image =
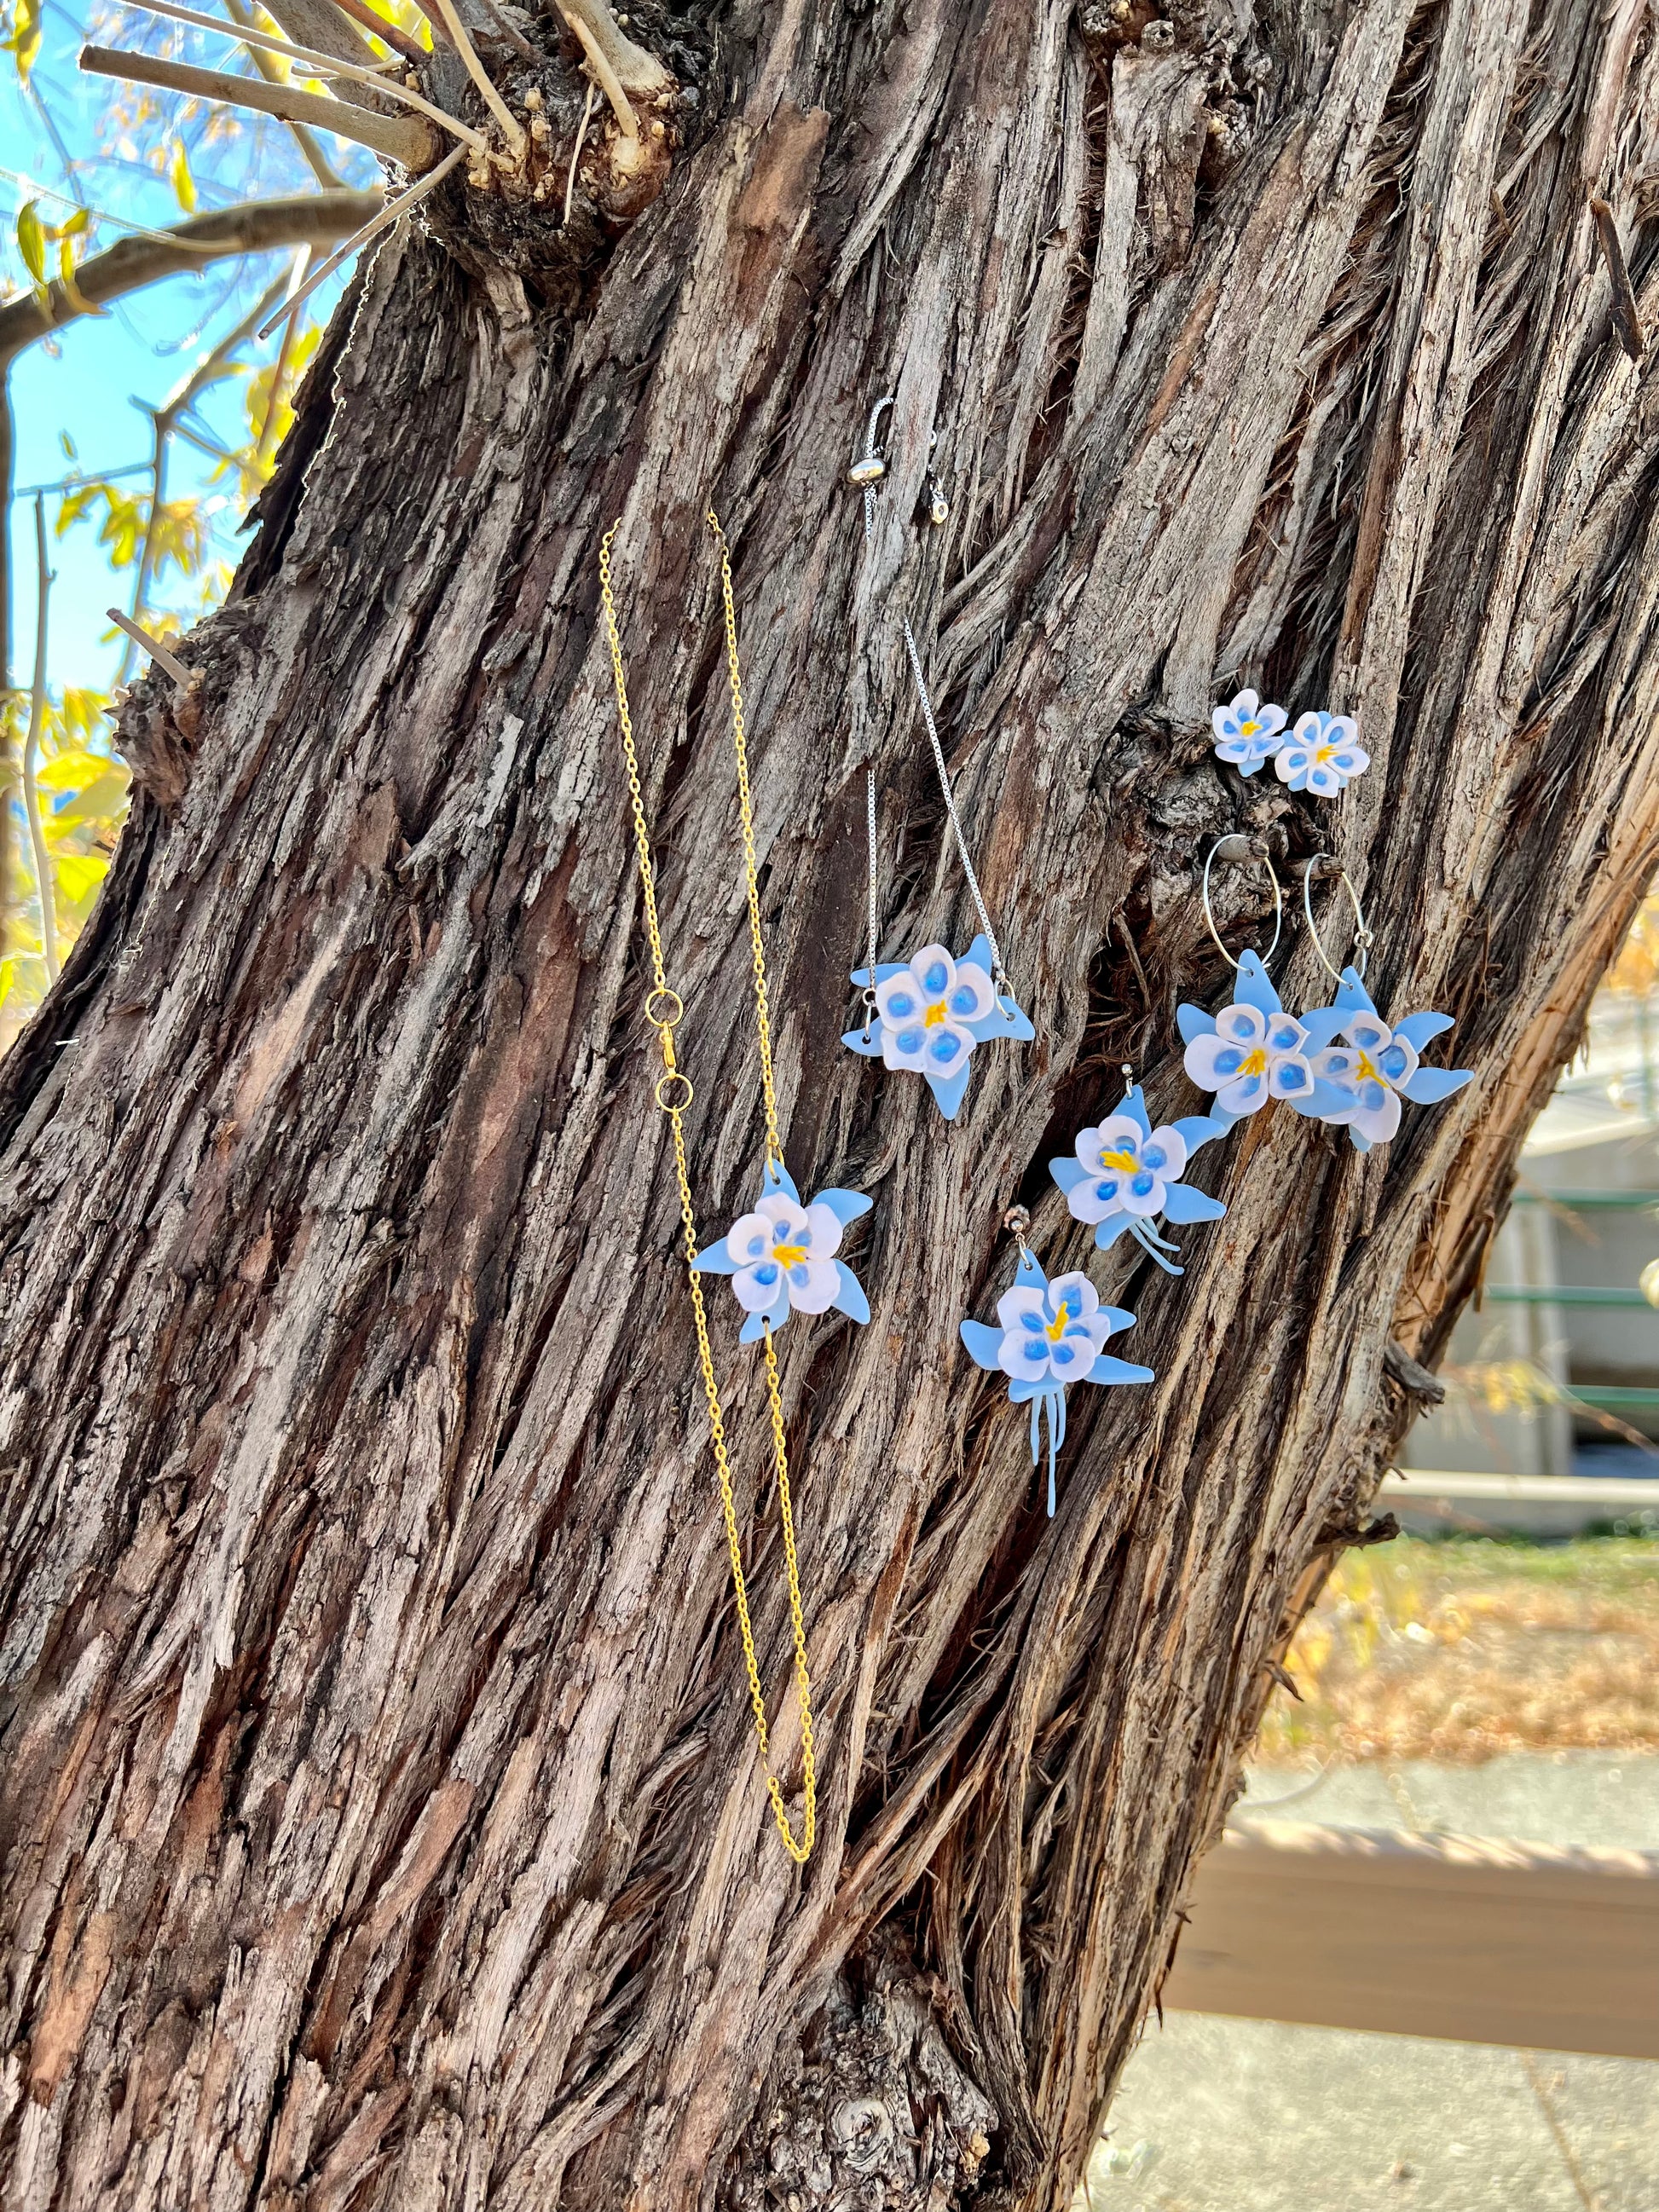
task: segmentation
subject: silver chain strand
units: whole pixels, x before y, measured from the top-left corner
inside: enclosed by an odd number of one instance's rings
[[[944,799],[965,877],[991,953],[993,982],[999,999],[1012,995],[1012,986],[967,845],[911,624],[907,616],[902,618],[902,632]],[[878,859],[876,779],[873,759],[866,764],[866,812],[868,873],[868,981],[864,993],[865,1014],[864,1039],[869,1041],[872,1016],[875,1009],[875,981],[878,947]],[[882,416],[895,402],[890,394],[876,402],[867,422],[865,459],[878,459],[878,435]],[[872,481],[862,486],[864,532],[866,546],[874,531],[876,486]]]
[[[968,848],[963,827],[955,803],[946,763],[911,625],[907,616],[902,618],[902,631],[945,805],[964,873],[992,955],[994,985],[1000,997],[1012,990],[983,896]]]

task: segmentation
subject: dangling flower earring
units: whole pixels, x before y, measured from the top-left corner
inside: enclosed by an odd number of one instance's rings
[[[1035,1030],[1015,999],[955,805],[949,773],[912,627],[908,616],[901,617],[902,632],[952,834],[981,928],[965,954],[956,958],[942,943],[926,944],[908,963],[878,964],[877,809],[874,763],[866,766],[868,957],[866,967],[853,972],[851,981],[861,989],[865,1010],[862,1026],[843,1034],[842,1042],[864,1057],[880,1058],[889,1068],[923,1074],[945,1120],[954,1120],[966,1091],[975,1048],[994,1039],[1024,1042],[1035,1037]],[[866,541],[872,533],[876,487],[886,473],[878,440],[881,417],[894,403],[890,396],[878,402],[869,420],[865,452],[848,471],[848,480],[862,490]],[[930,471],[930,511],[937,521],[943,501]]]
[[[1303,1115],[1316,1115],[1342,1107],[1343,1097],[1332,1085],[1322,1085],[1310,1054],[1330,1039],[1323,1034],[1315,1042],[1305,1023],[1287,1013],[1268,977],[1263,957],[1249,950],[1236,961],[1219,938],[1211,902],[1210,879],[1214,860],[1266,860],[1274,898],[1274,928],[1266,957],[1270,959],[1280,939],[1283,915],[1282,891],[1270,860],[1248,837],[1231,836],[1218,841],[1206,858],[1201,891],[1204,916],[1212,940],[1237,974],[1232,1000],[1213,1015],[1190,1003],[1177,1006],[1176,1022],[1186,1048],[1182,1065],[1196,1085],[1216,1095],[1208,1118],[1212,1134],[1223,1135],[1240,1121],[1279,1098]]]
[[[1308,861],[1304,868],[1303,902],[1307,924],[1317,957],[1339,984],[1334,1006],[1304,1017],[1305,1026],[1323,1045],[1311,1061],[1316,1083],[1340,1093],[1338,1103],[1317,1113],[1318,1120],[1347,1128],[1353,1145],[1362,1152],[1394,1137],[1401,1123],[1402,1098],[1424,1105],[1443,1102],[1472,1080],[1473,1072],[1423,1066],[1418,1055],[1430,1040],[1454,1025],[1453,1018],[1431,1010],[1412,1013],[1393,1026],[1378,1013],[1362,981],[1372,940],[1357,892],[1345,868],[1337,870],[1354,912],[1357,955],[1353,964],[1339,971],[1326,954],[1312,912],[1310,887],[1314,868],[1330,858],[1321,854]]]
[[[1096,1226],[1096,1245],[1106,1250],[1127,1231],[1159,1267],[1174,1276],[1185,1272],[1168,1256],[1179,1249],[1158,1235],[1152,1224],[1161,1213],[1170,1223],[1185,1224],[1224,1218],[1225,1205],[1179,1180],[1195,1151],[1221,1133],[1209,1116],[1194,1116],[1153,1127],[1130,1066],[1121,1067],[1127,1087],[1119,1106],[1096,1127],[1085,1127],[1075,1139],[1074,1158],[1050,1160],[1050,1174],[1065,1195],[1073,1218]]]
[[[1016,1238],[1019,1256],[1014,1285],[998,1302],[996,1328],[966,1318],[959,1324],[963,1342],[977,1366],[1010,1376],[1009,1402],[1030,1404],[1030,1445],[1034,1468],[1040,1463],[1044,1416],[1048,1432],[1048,1516],[1052,1518],[1055,1509],[1055,1454],[1065,1436],[1066,1388],[1073,1381],[1116,1384],[1154,1381],[1154,1370],[1108,1355],[1102,1347],[1109,1335],[1133,1325],[1135,1316],[1123,1309],[1102,1305],[1094,1286],[1080,1271],[1048,1279],[1025,1243],[1031,1216],[1018,1205],[1005,1213],[1003,1224]]]

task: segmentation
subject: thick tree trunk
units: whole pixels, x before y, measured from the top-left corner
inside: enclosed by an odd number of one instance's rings
[[[561,188],[527,213],[447,186],[434,239],[391,234],[340,315],[229,607],[187,641],[200,690],[141,684],[122,720],[142,791],[99,915],[3,1079],[0,1192],[7,1708],[4,2204],[17,2207],[1012,2207],[1060,2212],[1168,1958],[1194,1857],[1216,1830],[1285,1634],[1409,1415],[1389,1340],[1431,1361],[1501,1213],[1515,1153],[1658,851],[1655,373],[1620,349],[1588,200],[1612,202],[1647,312],[1658,283],[1640,191],[1659,119],[1651,21],[1636,0],[1372,0],[1206,9],[798,0],[706,27],[636,7],[632,27],[698,88],[665,190],[600,261],[598,218],[556,229],[576,77],[566,57],[544,67]],[[709,1235],[752,1200],[761,1135],[709,498],[733,542],[789,1165],[874,1196],[856,1253],[872,1324],[795,1322],[780,1340],[818,1708],[820,1845],[803,1875],[780,1852],[757,1771],[646,1025],[625,785],[596,606],[597,537],[617,514],[619,598],[690,1073],[692,1172]],[[1195,895],[1207,842],[1237,826],[1344,855],[1374,917],[1378,1002],[1449,1009],[1473,1086],[1370,1155],[1281,1110],[1202,1155],[1228,1219],[1186,1234],[1184,1279],[1092,1253],[1044,1170],[1136,1061],[1159,1110],[1190,1112],[1173,1006],[1226,994]],[[843,1051],[861,932],[864,757],[882,783],[884,954],[973,930],[897,642],[903,610],[927,653],[968,832],[1036,1043],[991,1052],[950,1128],[919,1085]],[[1023,1195],[1038,1249],[1135,1309],[1152,1387],[1074,1395],[1057,1516],[1043,1517],[1021,1419],[956,1341],[1009,1279],[1000,1212]],[[1206,711],[1238,673],[1358,713],[1373,768],[1334,810],[1213,764]],[[714,1318],[778,1757],[799,1784],[763,1389],[721,1299]],[[868,549],[844,474],[872,398],[891,388],[890,469]],[[1222,872],[1223,918],[1248,937],[1264,903],[1252,875]],[[1286,1000],[1322,1002],[1306,933],[1291,932]],[[934,428],[950,522],[915,520]]]

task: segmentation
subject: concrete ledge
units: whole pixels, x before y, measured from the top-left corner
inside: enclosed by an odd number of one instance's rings
[[[1659,1852],[1585,1850],[1265,1821],[1232,1827],[1199,1869],[1164,2004],[1171,2008],[1532,2048],[1659,2059]]]

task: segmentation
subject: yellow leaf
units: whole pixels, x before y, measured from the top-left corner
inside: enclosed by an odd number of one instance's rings
[[[77,313],[88,315],[98,315],[104,313],[82,295],[76,280],[74,248],[69,238],[63,238],[59,246],[59,280],[66,298]]]
[[[45,239],[42,227],[36,210],[38,203],[31,198],[19,210],[15,221],[15,233],[19,250],[26,267],[37,287],[45,283]]]
[[[4,50],[13,52],[20,81],[26,86],[41,40],[41,9],[38,0],[21,0],[17,12],[16,25],[11,37],[3,42]]]
[[[59,753],[42,765],[36,779],[41,788],[52,791],[77,791],[104,772],[110,766],[109,760],[76,748]]]
[[[15,957],[9,956],[0,960],[0,1007],[3,1006],[11,992],[15,980],[17,963]]]
[[[106,763],[105,772],[53,812],[54,827],[65,830],[92,823],[113,829],[126,804],[131,776],[124,766]]]
[[[70,854],[59,856],[56,862],[55,871],[58,889],[67,903],[78,906],[95,890],[107,872],[109,863],[107,857],[100,854]]]
[[[190,168],[187,153],[182,138],[174,139],[169,176],[179,205],[185,214],[194,213],[197,204],[197,191]]]

